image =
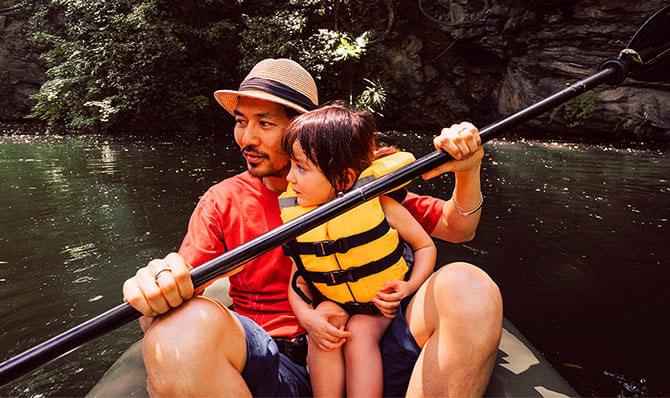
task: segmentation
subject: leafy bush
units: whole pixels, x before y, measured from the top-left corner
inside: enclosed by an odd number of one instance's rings
[[[368,96],[370,83],[366,83],[366,78],[374,78],[383,65],[370,60],[362,62],[367,50],[372,28],[370,21],[385,20],[377,15],[380,7],[361,1],[354,1],[343,3],[335,1],[292,0],[287,4],[283,2],[245,2],[244,12],[247,17],[244,22],[245,26],[241,34],[240,51],[241,57],[240,68],[244,71],[248,70],[259,60],[270,57],[274,58],[283,57],[291,58],[299,62],[317,78],[322,102],[346,98],[353,106],[369,100],[359,98],[366,91]],[[383,101],[375,104],[380,110],[383,105]],[[376,82],[376,88],[383,89],[380,82]]]
[[[235,70],[236,46],[230,38],[236,36],[239,23],[229,17],[232,13],[226,2],[204,1],[186,3],[169,0],[116,1],[98,0],[51,0],[37,6],[33,23],[33,42],[46,49],[43,58],[47,66],[48,79],[35,96],[37,103],[33,110],[33,115],[54,125],[63,125],[66,129],[75,131],[162,130],[192,127],[211,120],[216,113],[214,100],[202,95],[232,84],[239,78],[229,72]]]
[[[368,52],[371,20],[377,20],[377,9],[359,1],[350,2],[305,0],[275,1],[247,0],[243,2],[223,0],[199,0],[191,3],[174,0],[40,0],[33,2],[24,1],[34,9],[31,27],[33,44],[42,49],[48,79],[35,96],[37,103],[31,115],[68,131],[124,131],[131,132],[211,127],[225,116],[210,94],[217,89],[236,86],[247,71],[260,59],[287,57],[299,62],[317,78],[322,100],[348,98],[351,103],[380,110],[383,106],[384,91],[381,82],[371,83],[380,65],[362,61]]]
[[[557,118],[563,119],[566,123],[566,127],[573,128],[577,127],[590,117],[593,112],[597,109],[598,103],[598,96],[597,91],[589,91],[572,99],[566,103],[554,109],[550,115],[550,120]]]

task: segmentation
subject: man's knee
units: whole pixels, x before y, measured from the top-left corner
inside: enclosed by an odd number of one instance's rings
[[[238,346],[246,347],[244,332],[239,322],[233,314],[221,305],[205,298],[194,298],[156,320],[146,332],[143,341],[143,354],[147,368],[164,366],[173,367],[185,366],[191,367],[198,363],[203,363],[202,358],[210,358],[214,355],[219,355],[230,361],[235,368],[243,369],[246,354],[240,356],[238,351],[229,349],[234,343]]]
[[[446,305],[449,307],[450,312],[485,312],[496,318],[502,319],[502,298],[498,287],[492,279],[481,269],[471,264],[463,262],[455,262],[442,267],[433,278],[433,291],[437,300],[438,311]]]
[[[225,395],[224,391],[248,392],[241,376],[247,357],[245,332],[237,318],[223,306],[206,298],[198,297],[190,300],[156,320],[146,332],[142,345],[145,367],[147,371],[147,387],[151,395],[165,396]],[[221,379],[227,382],[221,384]]]

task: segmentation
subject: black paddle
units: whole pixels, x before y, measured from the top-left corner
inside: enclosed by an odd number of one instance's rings
[[[636,79],[651,81],[667,80],[670,60],[670,5],[655,14],[644,23],[618,58],[605,61],[596,73],[541,101],[482,129],[480,135],[483,142],[487,142],[504,131],[533,118],[603,83],[620,84],[630,72]],[[200,286],[218,276],[226,274],[252,259],[277,246],[285,243],[321,224],[372,198],[413,179],[451,159],[445,152],[435,151],[407,166],[374,182],[358,188],[302,216],[199,266],[190,272],[195,286]],[[123,303],[83,323],[21,353],[0,364],[0,386],[78,347],[82,344],[119,327],[142,315],[126,303]]]

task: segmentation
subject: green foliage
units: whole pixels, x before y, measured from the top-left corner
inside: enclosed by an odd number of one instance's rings
[[[336,62],[337,50],[342,37],[346,37],[345,33],[315,25],[313,19],[322,17],[328,14],[332,9],[326,6],[330,2],[306,1],[292,0],[287,8],[285,4],[280,4],[273,10],[271,4],[263,4],[262,9],[255,9],[253,3],[249,5],[249,15],[256,14],[255,16],[246,18],[244,22],[244,28],[241,34],[240,51],[242,57],[240,61],[240,71],[245,72],[249,70],[259,61],[266,58],[290,58],[296,60],[304,67],[315,75],[317,79],[321,78],[321,74]]]
[[[307,46],[302,37],[302,33],[305,28],[306,18],[303,14],[297,11],[285,10],[278,10],[275,14],[268,16],[259,16],[245,20],[245,28],[241,35],[240,45],[242,56],[240,67],[241,71],[248,71],[259,61],[266,58],[288,58],[297,59],[301,54],[301,48]]]
[[[236,35],[237,24],[224,16],[225,9],[219,2],[203,1],[186,4],[169,0],[117,1],[95,0],[53,0],[44,2],[36,11],[33,21],[33,43],[44,48],[43,58],[47,66],[48,79],[35,96],[37,102],[32,115],[55,125],[64,127],[68,130],[87,131],[136,130],[139,125],[144,129],[161,130],[190,127],[195,120],[208,120],[214,113],[214,100],[205,99],[201,94],[213,92],[220,84],[227,86],[237,79],[225,72],[233,68],[236,49],[230,38]]]
[[[550,119],[552,120],[557,117],[558,117],[566,121],[566,125],[570,128],[577,127],[595,111],[598,105],[598,94],[594,91],[590,91],[576,97],[564,104],[556,108],[551,112]]]
[[[354,39],[353,39],[347,34],[340,35],[339,45],[333,51],[335,61],[340,61],[359,60],[365,52],[368,41],[367,36],[369,32],[364,32],[364,33]]]
[[[382,111],[385,105],[387,96],[386,90],[382,84],[378,81],[374,81],[367,79],[363,79],[366,81],[367,85],[356,100],[356,105],[360,108],[364,108],[383,117]]]
[[[322,103],[334,99],[348,98],[352,104],[380,111],[385,104],[386,92],[377,79],[385,64],[368,57],[374,32],[379,30],[372,21],[386,21],[385,9],[362,1],[272,0],[198,0],[190,3],[173,0],[39,0],[31,2],[24,0],[33,11],[30,26],[32,44],[41,50],[48,78],[34,98],[38,101],[32,112],[33,116],[70,131],[102,132],[119,131],[131,132],[210,127],[226,116],[211,97],[216,89],[234,87],[255,63],[265,58],[287,57],[296,60],[317,78]]]
[[[359,1],[343,2],[339,1],[291,0],[288,5],[282,2],[245,2],[246,6],[244,12],[248,17],[245,21],[245,27],[241,34],[240,51],[242,58],[240,65],[242,71],[247,71],[259,60],[270,57],[274,58],[285,57],[295,59],[317,78],[322,103],[334,99],[348,98],[350,103],[354,106],[358,101],[353,99],[367,90],[366,97],[360,101],[369,101],[371,92],[366,87],[365,77],[375,78],[383,66],[365,59],[369,47],[370,27],[370,20],[379,20],[377,14],[379,7],[369,7],[366,2]],[[374,105],[382,109],[384,101],[380,101]]]

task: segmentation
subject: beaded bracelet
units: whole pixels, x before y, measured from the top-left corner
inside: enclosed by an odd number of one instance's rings
[[[482,194],[480,191],[480,201],[478,205],[473,209],[468,211],[465,211],[459,206],[454,197],[452,197],[452,201],[456,210],[460,216],[469,216],[477,212],[482,209],[484,199]]]

